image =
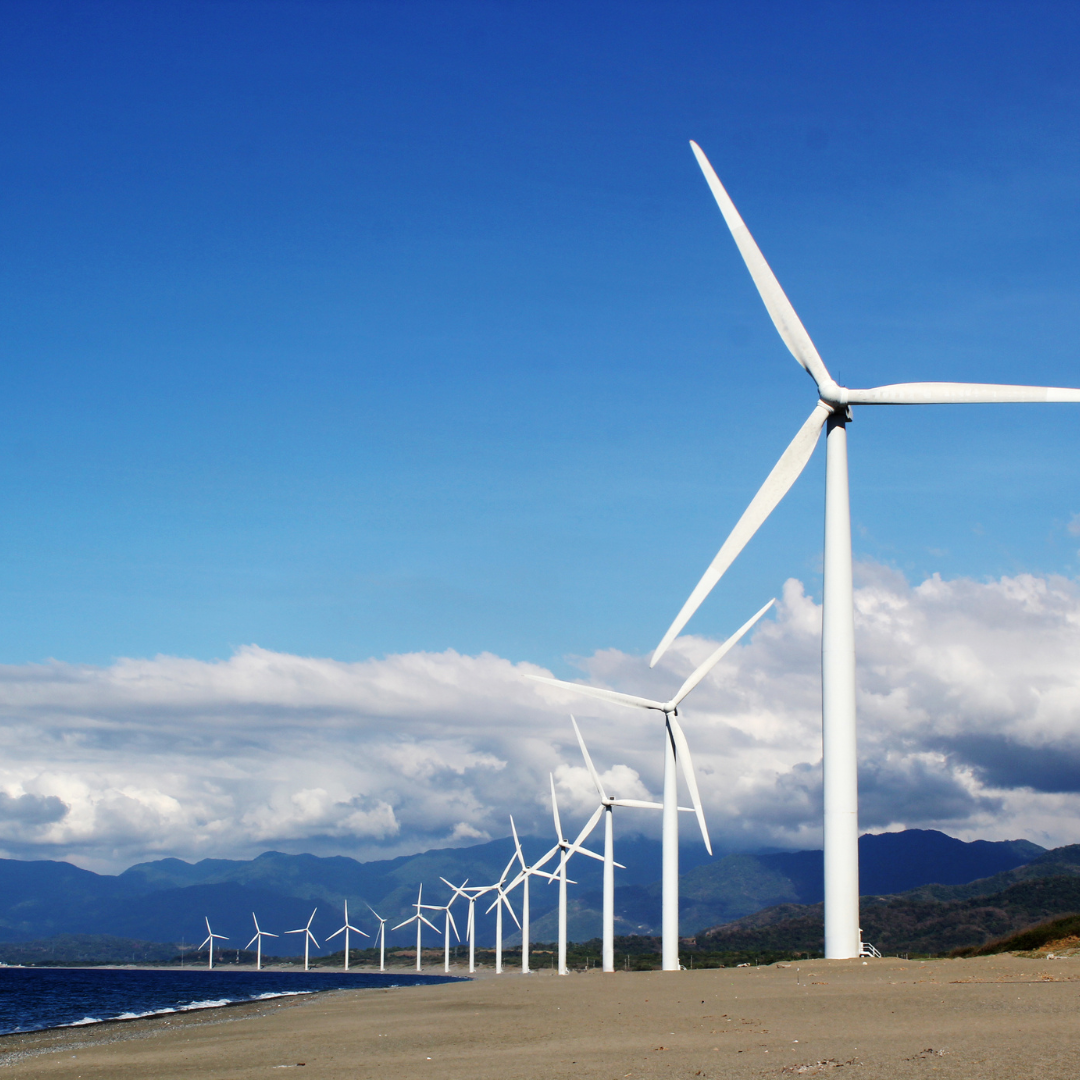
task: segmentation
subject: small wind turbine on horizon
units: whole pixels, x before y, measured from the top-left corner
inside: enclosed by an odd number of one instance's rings
[[[824,812],[825,951],[826,958],[852,958],[862,954],[859,924],[858,807],[854,614],[849,484],[846,426],[852,419],[852,405],[886,405],[1080,402],[1080,389],[952,382],[916,382],[854,390],[837,384],[700,146],[690,142],[694,154],[769,315],[788,350],[815,383],[819,401],[743,513],[654,652],[650,665],[655,665],[750,539],[796,481],[810,460],[823,427],[827,427],[822,618],[822,721]]]
[[[461,886],[455,886],[445,878],[439,878],[454,892],[455,896],[459,896],[468,902],[469,906],[467,921],[466,933],[469,946],[469,973],[475,973],[475,938],[476,934],[475,913],[475,904],[478,897],[488,891],[488,887],[482,886],[475,886],[467,887],[468,878]]]
[[[309,946],[313,943],[317,949],[321,948],[312,933],[310,928],[315,915],[317,911],[317,906],[313,911],[305,927],[293,930],[286,931],[287,934],[304,934],[304,970],[309,971]]]
[[[571,714],[571,719],[587,769],[592,779],[600,800],[600,806],[593,816],[604,815],[604,834],[605,838],[604,855],[602,938],[602,970],[609,973],[614,972],[614,871],[615,864],[613,854],[613,810],[615,806],[662,810],[664,804],[632,799],[618,799],[608,796],[593,763],[575,718]],[[679,807],[681,811],[694,812],[694,808]]]
[[[368,904],[369,909],[379,922],[380,925],[377,934],[380,952],[380,971],[385,971],[385,925],[388,920],[382,917]]]
[[[250,949],[252,943],[257,943],[257,970],[261,970],[261,943],[262,937],[278,937],[278,935],[267,932],[261,931],[254,912],[252,914],[255,927],[255,934],[245,948]]]
[[[227,936],[214,934],[211,930],[208,917],[204,917],[205,919],[208,935],[204,942],[200,944],[199,949],[209,944],[208,966],[208,970],[213,970],[213,945],[214,939],[229,940]]]
[[[451,906],[460,893],[452,888],[452,895],[447,904],[433,909],[443,911],[445,916],[444,921],[444,973],[450,973],[450,933],[452,928],[456,941],[461,942],[451,910]]]
[[[423,905],[422,900],[422,882],[418,892],[418,899],[415,905],[417,913],[391,929],[396,930],[406,926],[416,921],[416,970],[421,972],[422,964],[421,942],[422,925],[426,924],[438,933],[438,928],[423,915],[423,910],[427,908],[434,908],[434,905]]]
[[[682,771],[707,851],[713,854],[688,744],[678,719],[678,706],[714,667],[776,602],[772,599],[720,646],[692,673],[669,701],[660,702],[611,690],[529,674],[529,679],[622,705],[661,712],[665,718],[662,847],[662,970],[679,971],[678,842],[678,768]],[[590,827],[594,826],[605,809],[602,805],[594,814]]]
[[[328,941],[344,932],[345,936],[345,947],[344,970],[349,971],[349,953],[350,949],[349,936],[350,931],[355,932],[365,937],[371,937],[367,933],[350,925],[349,920],[347,898],[344,902],[344,917],[345,921],[342,927],[327,937]]]

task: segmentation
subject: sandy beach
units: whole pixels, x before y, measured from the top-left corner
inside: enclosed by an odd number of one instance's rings
[[[415,988],[334,992],[296,1001],[263,1003],[198,1013],[0,1039],[0,1065],[11,1080],[46,1076],[58,1080],[274,1077],[284,1068],[302,1068],[307,1077],[489,1080],[573,1077],[626,1080],[660,1077],[743,1077],[851,1074],[864,1080],[879,1077],[1071,1078],[1080,1075],[1080,959],[1031,960],[1009,956],[963,960],[802,962],[768,967],[663,973],[484,975],[470,982]]]

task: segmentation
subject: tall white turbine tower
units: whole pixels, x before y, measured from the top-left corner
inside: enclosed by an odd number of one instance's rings
[[[459,896],[468,902],[469,906],[467,920],[466,932],[469,945],[469,973],[475,973],[475,938],[476,934],[475,913],[475,905],[478,898],[490,890],[487,886],[475,886],[467,887],[467,878],[461,886],[456,886],[443,877],[439,878],[453,891],[455,897]]]
[[[209,944],[208,970],[213,970],[213,943],[215,939],[228,940],[226,936],[214,934],[211,930],[208,917],[204,917],[205,919],[208,935],[204,942],[200,944],[199,949]]]
[[[378,915],[370,905],[366,905],[379,922],[379,930],[377,935],[380,951],[380,972],[385,971],[385,925],[388,920]]]
[[[613,808],[617,806],[664,810],[663,804],[633,799],[617,799],[607,795],[590,756],[575,718],[570,717],[587,767],[599,797],[601,810],[604,816],[604,833],[605,837],[604,856],[602,944],[602,971],[609,973],[614,972],[614,872],[615,864],[613,854]],[[693,813],[693,808],[679,808]]]
[[[313,911],[305,927],[293,930],[286,931],[287,934],[304,934],[304,970],[309,971],[309,946],[313,943],[316,948],[320,948],[310,929],[312,922],[317,911],[317,906]]]
[[[516,853],[507,864],[498,881],[486,889],[496,893],[495,901],[488,908],[486,913],[490,913],[492,909],[496,909],[496,937],[495,960],[495,974],[503,974],[502,956],[503,952],[503,907],[507,910],[520,930],[521,926],[508,899],[509,888],[505,887],[507,877],[517,858]]]
[[[350,960],[349,956],[350,948],[350,941],[349,936],[350,932],[355,932],[365,937],[370,937],[367,933],[350,925],[349,920],[347,898],[344,902],[344,925],[336,931],[328,936],[328,941],[342,933],[345,933],[344,952],[345,950],[344,965],[344,970],[348,972]]]
[[[710,855],[712,851],[689,748],[678,719],[678,706],[708,673],[769,609],[775,601],[771,600],[707,658],[689,677],[670,701],[659,702],[610,690],[533,675],[526,676],[537,681],[626,706],[658,711],[664,715],[664,778],[662,844],[662,970],[679,971],[678,833],[677,768],[682,770],[705,845]],[[594,814],[593,825],[604,810],[602,805]]]
[[[261,943],[262,937],[278,937],[278,935],[261,931],[254,912],[252,912],[253,919],[255,927],[255,934],[246,947],[248,950],[252,944],[257,942],[257,970],[261,970]]]
[[[857,768],[853,589],[846,429],[853,405],[886,405],[1080,402],[1080,389],[988,384],[924,382],[887,385],[869,389],[850,389],[835,382],[704,153],[691,141],[693,152],[777,331],[794,358],[815,380],[819,401],[746,509],[655,651],[651,664],[657,662],[732,562],[797,479],[811,457],[823,426],[827,427],[822,654],[822,697],[825,877],[825,949],[827,958],[851,958],[860,954],[858,867]]]

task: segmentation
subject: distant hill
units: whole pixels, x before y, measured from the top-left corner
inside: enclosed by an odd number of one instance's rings
[[[0,860],[0,942],[27,942],[65,934],[107,935],[140,941],[198,943],[205,935],[204,917],[208,916],[216,932],[228,935],[230,948],[242,947],[252,935],[251,912],[257,912],[263,927],[277,933],[304,925],[314,906],[319,908],[313,927],[319,939],[340,925],[342,901],[349,900],[353,923],[372,932],[377,925],[364,905],[368,904],[392,921],[408,916],[420,882],[430,903],[446,902],[448,891],[438,878],[486,883],[496,880],[514,852],[510,837],[470,847],[434,850],[416,855],[364,863],[348,858],[267,852],[251,860],[205,860],[192,864],[174,858],[138,864],[115,876],[94,874],[63,862]],[[779,852],[708,859],[699,843],[682,851],[682,929],[688,934],[783,904],[814,904],[822,895],[822,852]],[[965,843],[934,831],[913,831],[860,838],[864,891],[924,887],[932,901],[941,889],[968,888],[972,879],[1024,873],[1048,856],[1027,841]],[[660,932],[660,844],[640,838],[618,842],[617,853],[629,869],[617,872],[616,933],[630,935]],[[586,941],[599,935],[602,903],[600,863],[580,858],[573,862],[569,923],[571,940]],[[555,939],[557,891],[534,878],[531,890],[534,939]],[[522,840],[528,860],[537,860],[551,845],[543,838],[527,837]],[[478,907],[480,942],[493,939],[493,920]],[[268,953],[288,954],[294,941],[269,941]],[[400,930],[390,943],[408,944],[410,933]],[[520,939],[508,933],[508,945]]]
[[[1041,854],[1024,865],[976,881],[949,885],[929,884],[892,896],[863,896],[859,907],[864,939],[887,953],[942,953],[966,947],[978,947],[991,940],[1022,930],[1043,919],[1080,911],[1080,845],[1071,845]],[[699,933],[699,947],[719,951],[788,951],[820,953],[824,945],[823,906],[785,903],[759,911]]]

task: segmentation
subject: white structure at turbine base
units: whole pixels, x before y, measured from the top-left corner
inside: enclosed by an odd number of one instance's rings
[[[678,832],[678,769],[682,770],[705,845],[710,855],[712,851],[689,748],[678,719],[678,706],[709,672],[771,607],[775,601],[771,600],[707,658],[686,680],[671,700],[662,702],[610,690],[533,675],[526,676],[533,680],[622,705],[658,711],[664,715],[664,777],[662,839],[662,970],[679,971]],[[583,835],[596,823],[605,808],[601,804]]]
[[[826,485],[822,649],[822,713],[825,810],[825,949],[827,958],[851,958],[859,955],[858,894],[857,749],[856,745],[854,623],[846,428],[852,405],[883,405],[1080,402],[1080,389],[987,384],[923,382],[854,389],[840,386],[832,376],[704,153],[691,141],[693,152],[777,331],[794,358],[815,381],[819,401],[751,501],[658,646],[651,661],[654,666],[749,540],[798,478],[813,453],[822,428],[828,421]]]
[[[257,942],[257,970],[261,970],[261,941],[263,937],[278,937],[278,935],[261,931],[254,912],[252,914],[255,927],[255,934],[245,948],[250,949],[251,945]]]

